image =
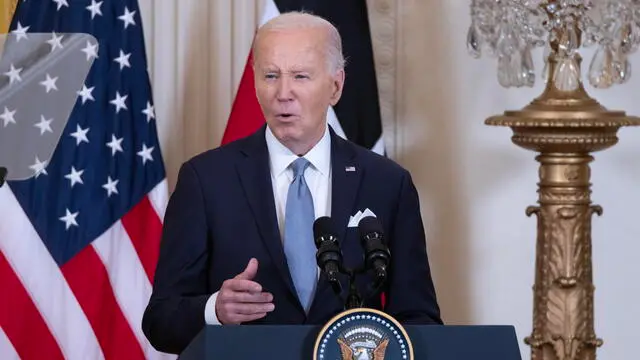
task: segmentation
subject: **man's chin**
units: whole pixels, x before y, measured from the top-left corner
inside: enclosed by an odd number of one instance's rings
[[[296,131],[293,129],[280,129],[273,132],[276,138],[282,142],[285,143],[294,143],[298,141],[302,138],[302,134],[300,132]]]

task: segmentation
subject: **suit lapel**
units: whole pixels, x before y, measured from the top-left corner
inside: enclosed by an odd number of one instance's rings
[[[364,169],[360,167],[356,162],[356,153],[353,145],[336,135],[332,133],[332,183],[331,216],[338,232],[339,240],[342,243],[345,239],[349,218],[353,213],[354,207]]]
[[[278,227],[269,164],[269,157],[264,136],[265,126],[259,131],[250,137],[242,151],[247,156],[237,164],[238,175],[257,224],[263,241],[273,261],[292,294],[296,294],[286,261]]]

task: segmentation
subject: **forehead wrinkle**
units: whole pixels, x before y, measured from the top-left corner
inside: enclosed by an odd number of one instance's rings
[[[328,48],[329,40],[329,34],[326,29],[318,28],[306,28],[296,29],[299,33],[292,31],[295,29],[263,29],[259,37],[256,37],[253,47],[254,58],[253,65],[258,65],[257,62],[265,59],[269,60],[281,57],[289,57],[292,53],[294,58],[299,57],[306,63],[310,62],[319,67],[330,62],[330,53]],[[301,43],[292,52],[290,44],[283,44],[283,42],[291,41],[290,38],[295,39],[292,41]],[[289,39],[277,41],[273,40],[273,37],[283,36]],[[306,33],[304,36],[300,33]]]

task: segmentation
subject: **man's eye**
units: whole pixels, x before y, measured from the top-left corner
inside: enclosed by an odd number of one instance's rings
[[[298,74],[294,77],[297,79],[305,79],[310,78],[306,75],[300,74]]]
[[[267,79],[274,79],[278,77],[274,74],[266,74],[265,77]]]

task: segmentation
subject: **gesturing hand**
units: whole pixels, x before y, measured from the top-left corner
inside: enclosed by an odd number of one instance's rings
[[[254,258],[252,258],[243,272],[231,279],[226,280],[222,285],[216,300],[215,309],[218,320],[223,324],[238,324],[258,319],[264,317],[269,312],[274,310],[273,298],[272,294],[262,291],[262,286],[253,280],[258,270],[258,261]]]

